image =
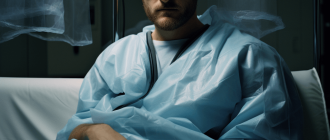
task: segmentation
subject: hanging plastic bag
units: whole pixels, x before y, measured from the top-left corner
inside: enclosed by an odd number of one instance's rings
[[[10,40],[22,34],[28,34],[35,37],[48,41],[63,41],[68,43],[73,46],[82,46],[92,44],[92,36],[89,13],[89,0],[37,0],[2,0],[0,7],[0,43]]]
[[[220,19],[237,27],[242,31],[247,33],[257,38],[261,38],[266,35],[279,30],[284,29],[284,24],[279,16],[277,16],[277,0],[266,0],[268,1],[262,0],[208,0],[208,5],[217,5],[218,9],[217,15]]]

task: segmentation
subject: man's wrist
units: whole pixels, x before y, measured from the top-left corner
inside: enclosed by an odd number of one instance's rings
[[[79,140],[91,139],[92,140],[100,139],[119,140],[126,140],[126,138],[121,135],[121,134],[117,132],[110,126],[106,124],[84,124],[77,126],[71,133],[69,139],[70,140],[73,138]]]
[[[72,138],[79,140],[84,140],[85,137],[87,137],[87,133],[91,126],[92,128],[92,126],[96,124],[82,124],[78,126],[71,132],[71,133],[69,137],[69,140],[74,139]]]

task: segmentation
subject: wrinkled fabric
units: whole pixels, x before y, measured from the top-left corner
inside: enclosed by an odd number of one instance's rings
[[[77,113],[69,120],[67,124],[58,134],[57,140],[67,139],[73,129],[82,123],[106,123],[129,140],[180,139],[180,140],[191,139],[206,140],[211,138],[203,134],[211,129],[220,134],[220,139],[262,139],[275,140],[282,139],[295,140],[301,139],[302,119],[302,109],[298,94],[290,71],[276,50],[250,35],[243,33],[237,28],[216,18],[215,14],[216,8],[212,7],[199,18],[204,24],[211,25],[208,30],[187,49],[180,58],[164,70],[147,96],[142,100],[130,106],[114,111],[115,107],[137,100],[147,92],[151,80],[149,57],[146,36],[147,31],[155,27],[147,26],[142,33],[126,37],[112,44],[99,56],[94,65],[86,76],[81,87]],[[118,95],[124,91],[125,95]]]

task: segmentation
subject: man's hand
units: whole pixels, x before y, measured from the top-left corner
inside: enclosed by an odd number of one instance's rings
[[[73,138],[77,139],[78,140],[85,140],[83,139],[87,137],[90,140],[126,140],[123,136],[111,128],[109,125],[105,124],[82,124],[75,128],[71,133],[69,137],[69,140],[70,140]]]

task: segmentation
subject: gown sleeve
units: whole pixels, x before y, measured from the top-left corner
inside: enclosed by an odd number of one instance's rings
[[[302,139],[302,125],[303,121],[302,114],[302,108],[297,89],[296,89],[291,72],[286,65],[284,61],[276,51],[275,49],[263,43],[256,43],[245,47],[239,54],[238,59],[239,71],[242,93],[242,100],[236,104],[235,109],[231,117],[231,121],[222,131],[220,140],[227,139],[259,139],[276,140],[281,139],[298,140]]]
[[[132,40],[117,41],[120,47],[107,49],[107,53],[102,53],[94,65],[86,76],[80,90],[77,112],[68,122],[66,126],[58,133],[57,140],[67,139],[74,128],[81,124],[88,123],[104,123],[109,125],[116,131],[129,140],[159,139],[170,140],[178,139],[182,140],[189,139],[207,140],[212,138],[205,135],[201,128],[209,118],[199,117],[213,114],[197,114],[203,113],[203,109],[195,110],[190,106],[176,113],[182,114],[175,117],[172,113],[167,113],[170,115],[159,115],[160,109],[154,111],[150,110],[150,106],[155,106],[155,104],[150,105],[148,110],[146,100],[141,107],[128,106],[115,111],[113,109],[131,99],[135,99],[144,95],[148,88],[149,82],[148,73],[150,73],[150,67],[148,57],[145,50],[137,47],[126,48],[124,47],[133,46],[136,41]],[[221,86],[228,88],[232,87],[236,88],[241,88],[242,93],[236,105],[233,103],[234,110],[227,111],[232,112],[231,117],[231,121],[227,123],[227,120],[219,119],[219,121],[226,122],[221,132],[220,139],[291,139],[289,140],[301,139],[302,113],[299,97],[290,72],[283,60],[274,49],[264,44],[253,44],[243,47],[236,57],[232,56],[233,60],[227,63],[231,65],[227,70],[236,74],[237,68],[240,79],[234,81],[241,83],[234,86],[225,86],[227,83]],[[203,108],[204,103],[209,105],[224,104],[211,97],[213,102],[205,102],[206,97],[203,96],[193,102],[198,108]],[[161,96],[156,96],[155,102],[159,104]],[[117,96],[122,91],[126,95]],[[228,113],[223,111],[217,114],[221,114]],[[154,98],[149,96],[148,101]],[[164,107],[170,106],[168,102]],[[184,116],[189,113],[194,115]],[[121,57],[116,57],[119,53]],[[213,89],[210,95],[213,95]]]
[[[71,117],[66,125],[57,135],[57,140],[67,140],[70,134],[74,128],[81,124],[92,124],[93,122],[91,117],[90,108],[95,108],[96,106],[102,98],[106,95],[112,96],[114,95],[112,91],[110,90],[101,76],[96,66],[94,65],[90,70],[84,79],[83,83],[82,83],[79,95],[78,107],[76,113]]]
[[[131,51],[127,51],[126,46],[134,46],[131,44],[124,44],[130,42],[137,43],[129,39],[129,41],[125,40],[117,43],[120,48],[113,47],[114,45],[108,47],[98,58],[93,66],[85,77],[80,89],[78,105],[76,114],[69,119],[66,125],[57,135],[57,140],[67,140],[72,130],[81,124],[95,124],[102,123],[107,124],[123,136],[128,140],[162,139],[196,139],[205,140],[212,139],[205,135],[187,119],[181,118],[163,118],[143,108],[130,106],[118,110],[112,111],[121,104],[125,104],[130,99],[137,98],[147,91],[149,83],[147,73],[150,73],[148,55],[145,55],[143,49]],[[135,54],[143,54],[142,58]],[[124,95],[118,96],[124,91]],[[122,65],[125,60],[126,65]],[[131,58],[129,59],[122,59],[124,58]]]

